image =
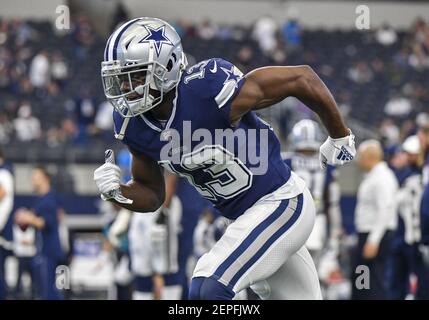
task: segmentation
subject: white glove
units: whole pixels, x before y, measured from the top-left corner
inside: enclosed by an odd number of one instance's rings
[[[120,191],[121,170],[114,162],[114,155],[113,151],[109,149],[105,153],[105,163],[94,171],[94,180],[101,194],[101,198],[104,200],[114,199],[118,202],[123,203],[132,203],[132,200],[127,199],[123,197]]]
[[[341,138],[333,139],[330,137],[324,142],[320,148],[319,158],[322,169],[326,168],[328,164],[331,165],[342,165],[346,163],[351,161],[355,157],[356,151],[355,145],[354,136],[349,128],[350,133],[349,135]]]

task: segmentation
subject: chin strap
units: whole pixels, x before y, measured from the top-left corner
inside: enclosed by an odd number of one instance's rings
[[[115,138],[119,140],[123,140],[125,133],[126,129],[131,118],[127,117],[126,119],[125,117],[120,130],[119,133],[116,133],[115,131]]]

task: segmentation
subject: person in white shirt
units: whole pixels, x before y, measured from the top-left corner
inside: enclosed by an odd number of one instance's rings
[[[33,86],[38,88],[42,88],[46,86],[50,79],[50,63],[48,54],[46,51],[42,51],[34,57],[31,63],[29,73],[30,81]]]
[[[276,34],[278,27],[275,21],[272,17],[266,15],[259,18],[254,27],[253,31],[252,36],[258,43],[261,50],[266,54],[271,54],[275,49],[277,45]]]
[[[0,300],[6,299],[6,287],[4,269],[4,261],[6,253],[5,251],[7,242],[5,238],[4,239],[6,226],[13,208],[14,192],[14,183],[13,176],[10,169],[5,160],[2,150],[0,148]]]
[[[42,134],[40,120],[36,117],[32,115],[31,105],[25,103],[18,109],[18,117],[14,121],[14,126],[17,138],[21,141],[27,142],[36,140],[40,138]]]
[[[355,225],[358,236],[358,243],[354,257],[354,262],[352,270],[352,299],[385,299],[387,295],[386,263],[389,256],[390,246],[393,233],[397,225],[397,206],[395,198],[398,191],[398,185],[397,180],[393,172],[383,160],[383,151],[380,143],[375,140],[367,140],[360,145],[358,153],[358,163],[362,170],[366,172],[365,176],[359,187],[355,212]],[[360,264],[369,268],[370,284],[369,289],[359,289],[356,283],[356,279],[360,274],[355,272]]]
[[[376,31],[375,36],[377,42],[385,46],[389,46],[395,43],[396,42],[398,37],[396,32],[392,27],[387,24],[383,24],[381,28]]]

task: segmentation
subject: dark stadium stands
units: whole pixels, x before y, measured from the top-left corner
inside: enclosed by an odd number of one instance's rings
[[[92,130],[95,113],[83,123],[76,107],[76,102],[85,91],[89,95],[96,109],[104,100],[99,72],[104,46],[104,37],[97,35],[89,29],[90,36],[86,38],[80,35],[87,25],[77,23],[69,34],[57,36],[49,22],[15,21],[2,21],[0,32],[7,35],[0,49],[0,116],[6,117],[6,123],[0,122],[0,137],[10,160],[17,162],[98,162],[107,142],[112,143],[114,139],[112,134],[101,134],[99,130]],[[270,64],[308,64],[314,68],[334,94],[340,104],[345,103],[350,106],[349,116],[364,123],[375,129],[386,116],[383,111],[385,105],[394,92],[403,92],[405,84],[416,85],[423,89],[423,94],[409,97],[414,105],[410,117],[427,108],[429,101],[429,68],[415,68],[407,63],[402,63],[401,54],[410,55],[409,49],[413,36],[412,32],[398,32],[398,40],[390,46],[385,46],[375,41],[374,32],[364,31],[326,31],[322,30],[302,31],[302,45],[297,49],[289,52],[286,44],[279,41],[280,50],[286,49],[286,55],[281,60],[264,55],[250,35],[252,31],[242,27],[234,27],[234,37],[226,40],[224,38],[200,39],[194,30],[184,30],[183,43],[186,52],[197,61],[217,56],[222,57],[242,66],[237,53],[244,47],[250,48],[252,52],[251,66],[255,67]],[[46,87],[34,88],[24,85],[33,57],[43,49],[51,56],[59,51],[68,68],[68,75],[66,79],[55,82],[60,91],[51,93]],[[19,107],[24,101],[28,101],[31,105],[33,115],[40,120],[42,136],[33,140],[24,142],[19,140],[11,127],[11,122],[16,118]],[[357,81],[352,78],[351,73],[352,68],[362,68],[369,76],[363,81]],[[66,131],[63,124],[65,119],[71,119],[75,131]],[[84,130],[87,137],[80,140],[78,130]]]

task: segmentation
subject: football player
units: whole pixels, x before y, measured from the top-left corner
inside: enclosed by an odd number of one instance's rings
[[[421,212],[421,232],[422,242],[420,250],[424,257],[425,263],[428,270],[429,268],[429,114],[419,123],[418,135],[421,148],[420,153],[420,162],[423,167],[422,173],[423,191],[420,208]]]
[[[332,94],[312,69],[306,66],[260,68],[244,75],[231,63],[219,58],[207,59],[188,69],[180,38],[172,26],[164,21],[153,18],[135,18],[116,29],[107,41],[101,73],[105,94],[114,107],[115,136],[128,146],[132,154],[132,180],[126,184],[120,184],[121,170],[108,161],[94,171],[94,178],[103,199],[116,202],[132,211],[154,212],[163,204],[165,195],[162,168],[183,176],[228,219],[234,220],[211,250],[200,258],[195,268],[189,294],[190,299],[233,299],[237,292],[250,286],[263,299],[321,299],[320,286],[312,259],[304,245],[313,227],[315,216],[314,202],[304,182],[285,165],[281,158],[279,141],[270,126],[260,120],[254,111],[268,107],[290,96],[298,98],[319,115],[330,135],[320,149],[320,161],[322,166],[343,164],[352,160],[355,154],[354,136],[344,123]]]
[[[329,248],[337,251],[339,234],[341,234],[341,214],[339,205],[340,195],[340,188],[336,179],[337,173],[334,166],[328,165],[325,171],[319,166],[318,150],[323,142],[322,138],[323,134],[318,123],[312,120],[304,119],[295,124],[289,138],[293,152],[289,153],[288,152],[282,153],[282,157],[287,165],[304,180],[312,195],[316,206],[316,215],[315,226],[306,243],[306,246],[314,258],[318,257],[328,240],[327,244]]]
[[[402,145],[401,153],[395,156],[404,160],[398,160],[393,163],[400,187],[397,197],[398,207],[398,226],[393,241],[391,252],[391,263],[389,264],[390,272],[388,272],[389,290],[389,299],[405,299],[409,293],[409,285],[411,273],[417,277],[417,289],[415,293],[415,299],[429,299],[429,273],[424,266],[422,254],[419,249],[421,241],[420,216],[420,204],[422,196],[422,180],[421,169],[418,163],[418,158],[420,151],[420,143],[418,137],[414,135],[407,138]]]
[[[299,176],[304,180],[312,195],[316,206],[316,217],[314,227],[306,243],[306,246],[313,258],[322,284],[328,288],[333,281],[338,283],[338,276],[342,278],[338,259],[339,253],[339,240],[342,233],[341,214],[339,202],[340,200],[340,187],[337,181],[338,174],[334,166],[328,165],[325,171],[319,165],[318,151],[323,141],[323,133],[318,123],[309,119],[304,119],[295,124],[289,136],[289,142],[291,146],[292,152],[286,152],[282,153],[282,157],[287,165]]]

